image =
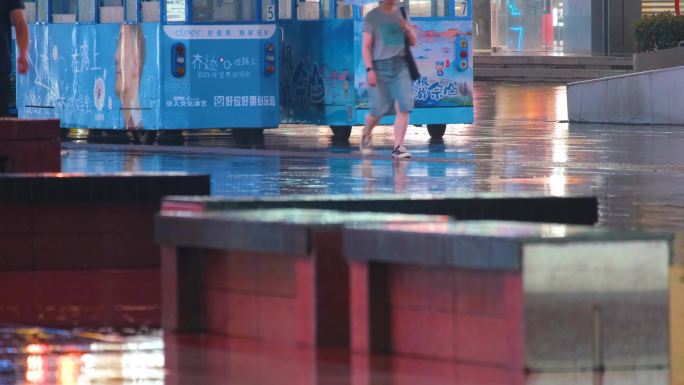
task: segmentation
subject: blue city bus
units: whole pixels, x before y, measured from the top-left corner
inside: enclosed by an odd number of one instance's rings
[[[368,106],[365,66],[362,59],[361,49],[363,16],[379,3],[362,0],[284,0],[279,5],[279,25],[283,27],[284,40],[280,63],[280,93],[282,122],[327,125],[331,126],[336,136],[348,137],[353,125],[363,125]],[[473,123],[472,20],[471,0],[404,0],[401,4],[408,10],[418,37],[418,44],[411,49],[422,75],[413,85],[415,109],[411,116],[411,125],[426,125],[431,136],[441,138],[448,123]],[[368,3],[360,7],[349,2]],[[388,117],[382,121],[388,124],[392,119]]]
[[[249,128],[258,130],[278,126],[280,120],[279,107],[279,82],[276,59],[280,42],[276,29],[276,7],[273,0],[178,0],[147,1],[134,0],[37,0],[25,2],[31,36],[30,51],[31,64],[28,76],[20,76],[17,80],[17,104],[20,117],[33,118],[58,117],[65,128],[128,130],[139,142],[151,142],[158,130],[182,130],[212,128]]]
[[[265,128],[276,128],[281,123],[319,124],[332,126],[335,135],[348,138],[352,125],[362,125],[368,106],[364,67],[361,57],[361,32],[363,15],[377,3],[360,6],[347,4],[345,0],[118,0],[36,0],[25,2],[31,37],[29,74],[17,77],[17,107],[19,116],[26,118],[60,118],[62,127],[95,130],[123,130],[140,143],[152,142],[158,130],[174,131],[214,128],[231,128],[236,133],[260,133]],[[425,124],[432,136],[441,137],[447,123],[469,123],[473,120],[472,85],[472,29],[470,0],[405,0],[418,34],[418,45],[412,49],[422,75],[414,84],[415,111],[411,119],[411,124]]]

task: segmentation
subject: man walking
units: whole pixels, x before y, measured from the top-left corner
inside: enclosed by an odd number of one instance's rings
[[[412,82],[405,56],[408,48],[406,43],[412,46],[416,44],[416,36],[409,21],[403,17],[397,6],[398,0],[382,0],[379,7],[369,12],[364,19],[362,39],[362,53],[367,72],[367,76],[370,110],[366,116],[360,147],[362,154],[369,154],[372,148],[371,136],[373,128],[377,125],[383,116],[395,113],[394,132],[394,147],[392,153],[393,158],[410,158],[410,154],[403,145],[409,119],[409,114],[413,107],[413,101]]]

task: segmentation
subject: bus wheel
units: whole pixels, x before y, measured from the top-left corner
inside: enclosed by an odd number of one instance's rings
[[[157,130],[134,130],[130,131],[134,144],[149,145],[153,144],[155,142],[157,135]]]
[[[350,136],[352,128],[351,126],[331,126],[331,127],[333,134],[334,140],[348,140]]]
[[[446,130],[446,124],[428,124],[427,127],[428,132],[431,138],[439,139],[442,138]]]
[[[231,130],[235,143],[240,146],[245,145],[249,145],[263,143],[264,137],[264,128],[236,129],[231,129]]]
[[[248,140],[252,138],[258,138],[263,136],[264,130],[263,128],[245,129],[239,129],[233,128],[231,130],[232,134],[236,140]]]
[[[183,131],[181,130],[164,130],[162,131],[158,131],[157,138],[157,143],[182,144],[184,140]]]
[[[102,139],[104,135],[104,130],[102,129],[89,129],[88,132],[87,139],[90,140],[102,140]]]

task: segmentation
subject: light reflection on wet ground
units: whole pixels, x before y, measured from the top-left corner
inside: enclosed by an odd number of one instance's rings
[[[667,384],[668,372],[664,370],[611,372],[599,374],[593,373],[543,373],[527,374],[509,371],[504,368],[468,365],[403,357],[352,355],[342,350],[313,350],[281,347],[243,340],[231,340],[220,337],[198,337],[192,336],[164,337],[155,333],[130,336],[108,332],[74,332],[70,337],[58,330],[32,329],[17,329],[5,326],[0,328],[3,344],[11,343],[15,350],[3,349],[0,355],[0,384],[30,385],[35,384],[83,385],[92,384],[184,385],[189,384],[215,385],[222,384],[269,385],[444,385],[448,384],[457,385],[612,385]]]
[[[0,324],[0,384],[55,384],[66,385],[89,384],[164,384],[164,367],[163,342],[159,332],[137,331],[132,330],[125,333],[115,333],[110,330],[99,330],[95,331],[79,330],[68,331],[56,329],[26,328]]]
[[[360,128],[355,129],[348,143],[333,143],[328,127],[288,127],[266,132],[263,140],[237,144],[230,132],[215,131],[189,135],[183,145],[138,146],[73,142],[64,144],[63,170],[67,172],[154,171],[182,171],[211,174],[213,195],[270,195],[303,193],[360,194],[379,192],[531,192],[556,195],[588,194],[600,197],[600,225],[682,231],[684,208],[684,129],[671,126],[576,125],[567,123],[565,86],[491,83],[476,83],[476,124],[449,126],[443,141],[431,140],[424,127],[410,127],[405,144],[415,157],[410,161],[393,161],[389,155],[392,144],[392,128],[382,127],[374,134],[375,154],[363,159],[357,151]],[[86,344],[58,354],[45,353],[45,359],[28,359],[36,354],[9,352],[6,346],[31,346],[4,340],[5,351],[0,359],[0,384],[29,383],[107,383],[161,383],[161,377],[129,377],[124,366],[133,361],[140,366],[133,373],[152,373],[146,365],[158,365],[160,359],[166,363],[166,384],[397,384],[498,384],[517,383],[491,368],[458,368],[442,363],[375,359],[374,376],[362,375],[344,354],[317,359],[312,352],[287,352],[251,347],[229,353],[223,341],[166,340],[166,349],[152,349],[150,357],[130,360],[123,351],[95,352]],[[668,384],[668,371],[648,372],[537,374],[524,378],[526,385],[567,384]],[[84,374],[93,362],[102,362],[101,376],[93,379]],[[682,270],[673,271],[672,282],[679,282]],[[44,368],[42,377],[28,372],[33,368]],[[8,361],[17,367],[15,373],[7,370]],[[80,367],[77,377],[70,373]]]
[[[355,128],[348,143],[334,143],[328,127],[288,127],[267,131],[263,140],[237,144],[230,132],[215,131],[189,134],[182,146],[132,146],[128,145],[67,143],[62,168],[68,172],[141,171],[185,171],[211,174],[213,195],[270,195],[303,193],[357,194],[377,192],[533,192],[552,195],[583,194],[598,195],[601,203],[600,223],[613,226],[655,228],[682,227],[684,194],[679,187],[684,179],[684,132],[675,126],[644,126],[568,124],[565,86],[491,83],[476,83],[476,123],[472,125],[450,125],[443,140],[431,140],[424,127],[409,127],[406,144],[415,157],[409,162],[394,162],[389,155],[392,144],[391,127],[380,127],[374,136],[376,150],[372,157],[363,159],[357,151],[360,128]]]

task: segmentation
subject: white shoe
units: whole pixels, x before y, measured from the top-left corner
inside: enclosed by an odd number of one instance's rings
[[[395,147],[392,153],[393,158],[400,159],[411,158],[411,154],[406,150],[406,148],[403,145]]]

